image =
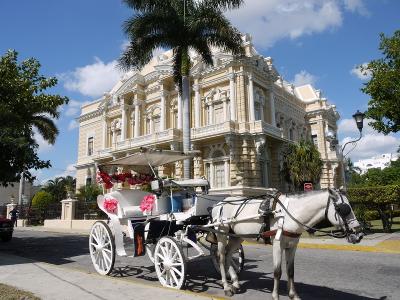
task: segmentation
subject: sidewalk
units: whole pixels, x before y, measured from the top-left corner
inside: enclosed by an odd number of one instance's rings
[[[31,292],[44,300],[53,300],[86,299],[84,300],[99,299],[103,300],[110,299],[133,299],[138,300],[159,299],[168,300],[172,299],[185,300],[193,300],[214,299],[210,296],[184,291],[179,291],[161,287],[125,280],[120,278],[116,279],[110,276],[105,277],[95,274],[90,274],[85,272],[34,261],[24,258],[12,255],[2,253],[0,257],[0,282],[6,284]]]

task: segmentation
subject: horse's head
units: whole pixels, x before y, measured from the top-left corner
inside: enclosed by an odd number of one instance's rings
[[[346,196],[338,191],[336,191],[329,189],[329,197],[327,206],[325,212],[325,217],[335,226],[341,228],[345,232],[348,242],[355,244],[360,242],[364,235],[362,228],[356,218],[352,208]]]

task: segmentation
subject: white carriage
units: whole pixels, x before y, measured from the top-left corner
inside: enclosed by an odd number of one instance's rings
[[[144,181],[149,179],[149,172],[154,173],[154,178],[151,182],[151,192],[143,191],[133,184],[128,188],[122,183],[117,183],[118,187],[109,192],[99,196],[97,200],[99,208],[105,212],[109,218],[107,222],[99,221],[94,224],[91,230],[89,238],[89,246],[91,258],[96,271],[103,275],[109,275],[113,270],[116,254],[120,256],[127,256],[126,243],[134,243],[134,253],[128,256],[140,256],[146,253],[154,264],[158,279],[163,286],[180,289],[184,286],[187,272],[186,262],[206,256],[206,251],[210,253],[214,267],[219,271],[216,253],[217,245],[209,242],[205,232],[201,230],[202,226],[210,223],[209,209],[228,195],[212,195],[208,193],[209,185],[207,179],[190,179],[178,181],[170,179],[161,179],[156,176],[155,167],[190,158],[190,155],[185,155],[180,152],[151,150],[146,150],[108,163],[102,167],[122,167],[146,173]],[[243,248],[240,248],[233,258],[235,268],[239,272],[243,269],[244,257]],[[115,175],[116,179],[124,178],[120,175]],[[130,183],[136,183],[133,178]]]

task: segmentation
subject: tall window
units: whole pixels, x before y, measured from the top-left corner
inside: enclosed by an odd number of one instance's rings
[[[155,132],[159,132],[160,130],[160,117],[157,117],[153,119],[154,129],[153,131]]]
[[[223,113],[223,106],[221,102],[220,104],[218,104],[214,105],[214,122],[212,123],[216,124],[224,122],[225,120]]]
[[[262,120],[260,103],[255,103],[255,120]]]
[[[89,137],[88,139],[87,150],[87,155],[89,156],[93,155],[93,151],[94,141],[93,137]]]
[[[149,134],[151,133],[151,120],[152,119],[148,118],[146,120],[146,133]]]
[[[87,177],[86,180],[85,185],[86,183],[86,187],[87,186],[92,184],[92,178],[91,177]]]

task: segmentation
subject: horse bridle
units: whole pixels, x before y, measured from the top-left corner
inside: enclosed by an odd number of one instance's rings
[[[329,190],[329,195],[325,211],[325,219],[329,221],[328,216],[328,214],[330,206],[331,201],[333,205],[336,213],[335,216],[336,220],[337,219],[337,215],[340,217],[345,228],[345,232],[346,236],[347,236],[352,233],[352,232],[349,227],[347,220],[348,215],[351,213],[351,208],[349,204],[344,202],[342,195],[330,189]],[[339,198],[340,196],[340,203],[338,203],[339,199]],[[339,195],[339,197],[336,196]]]

